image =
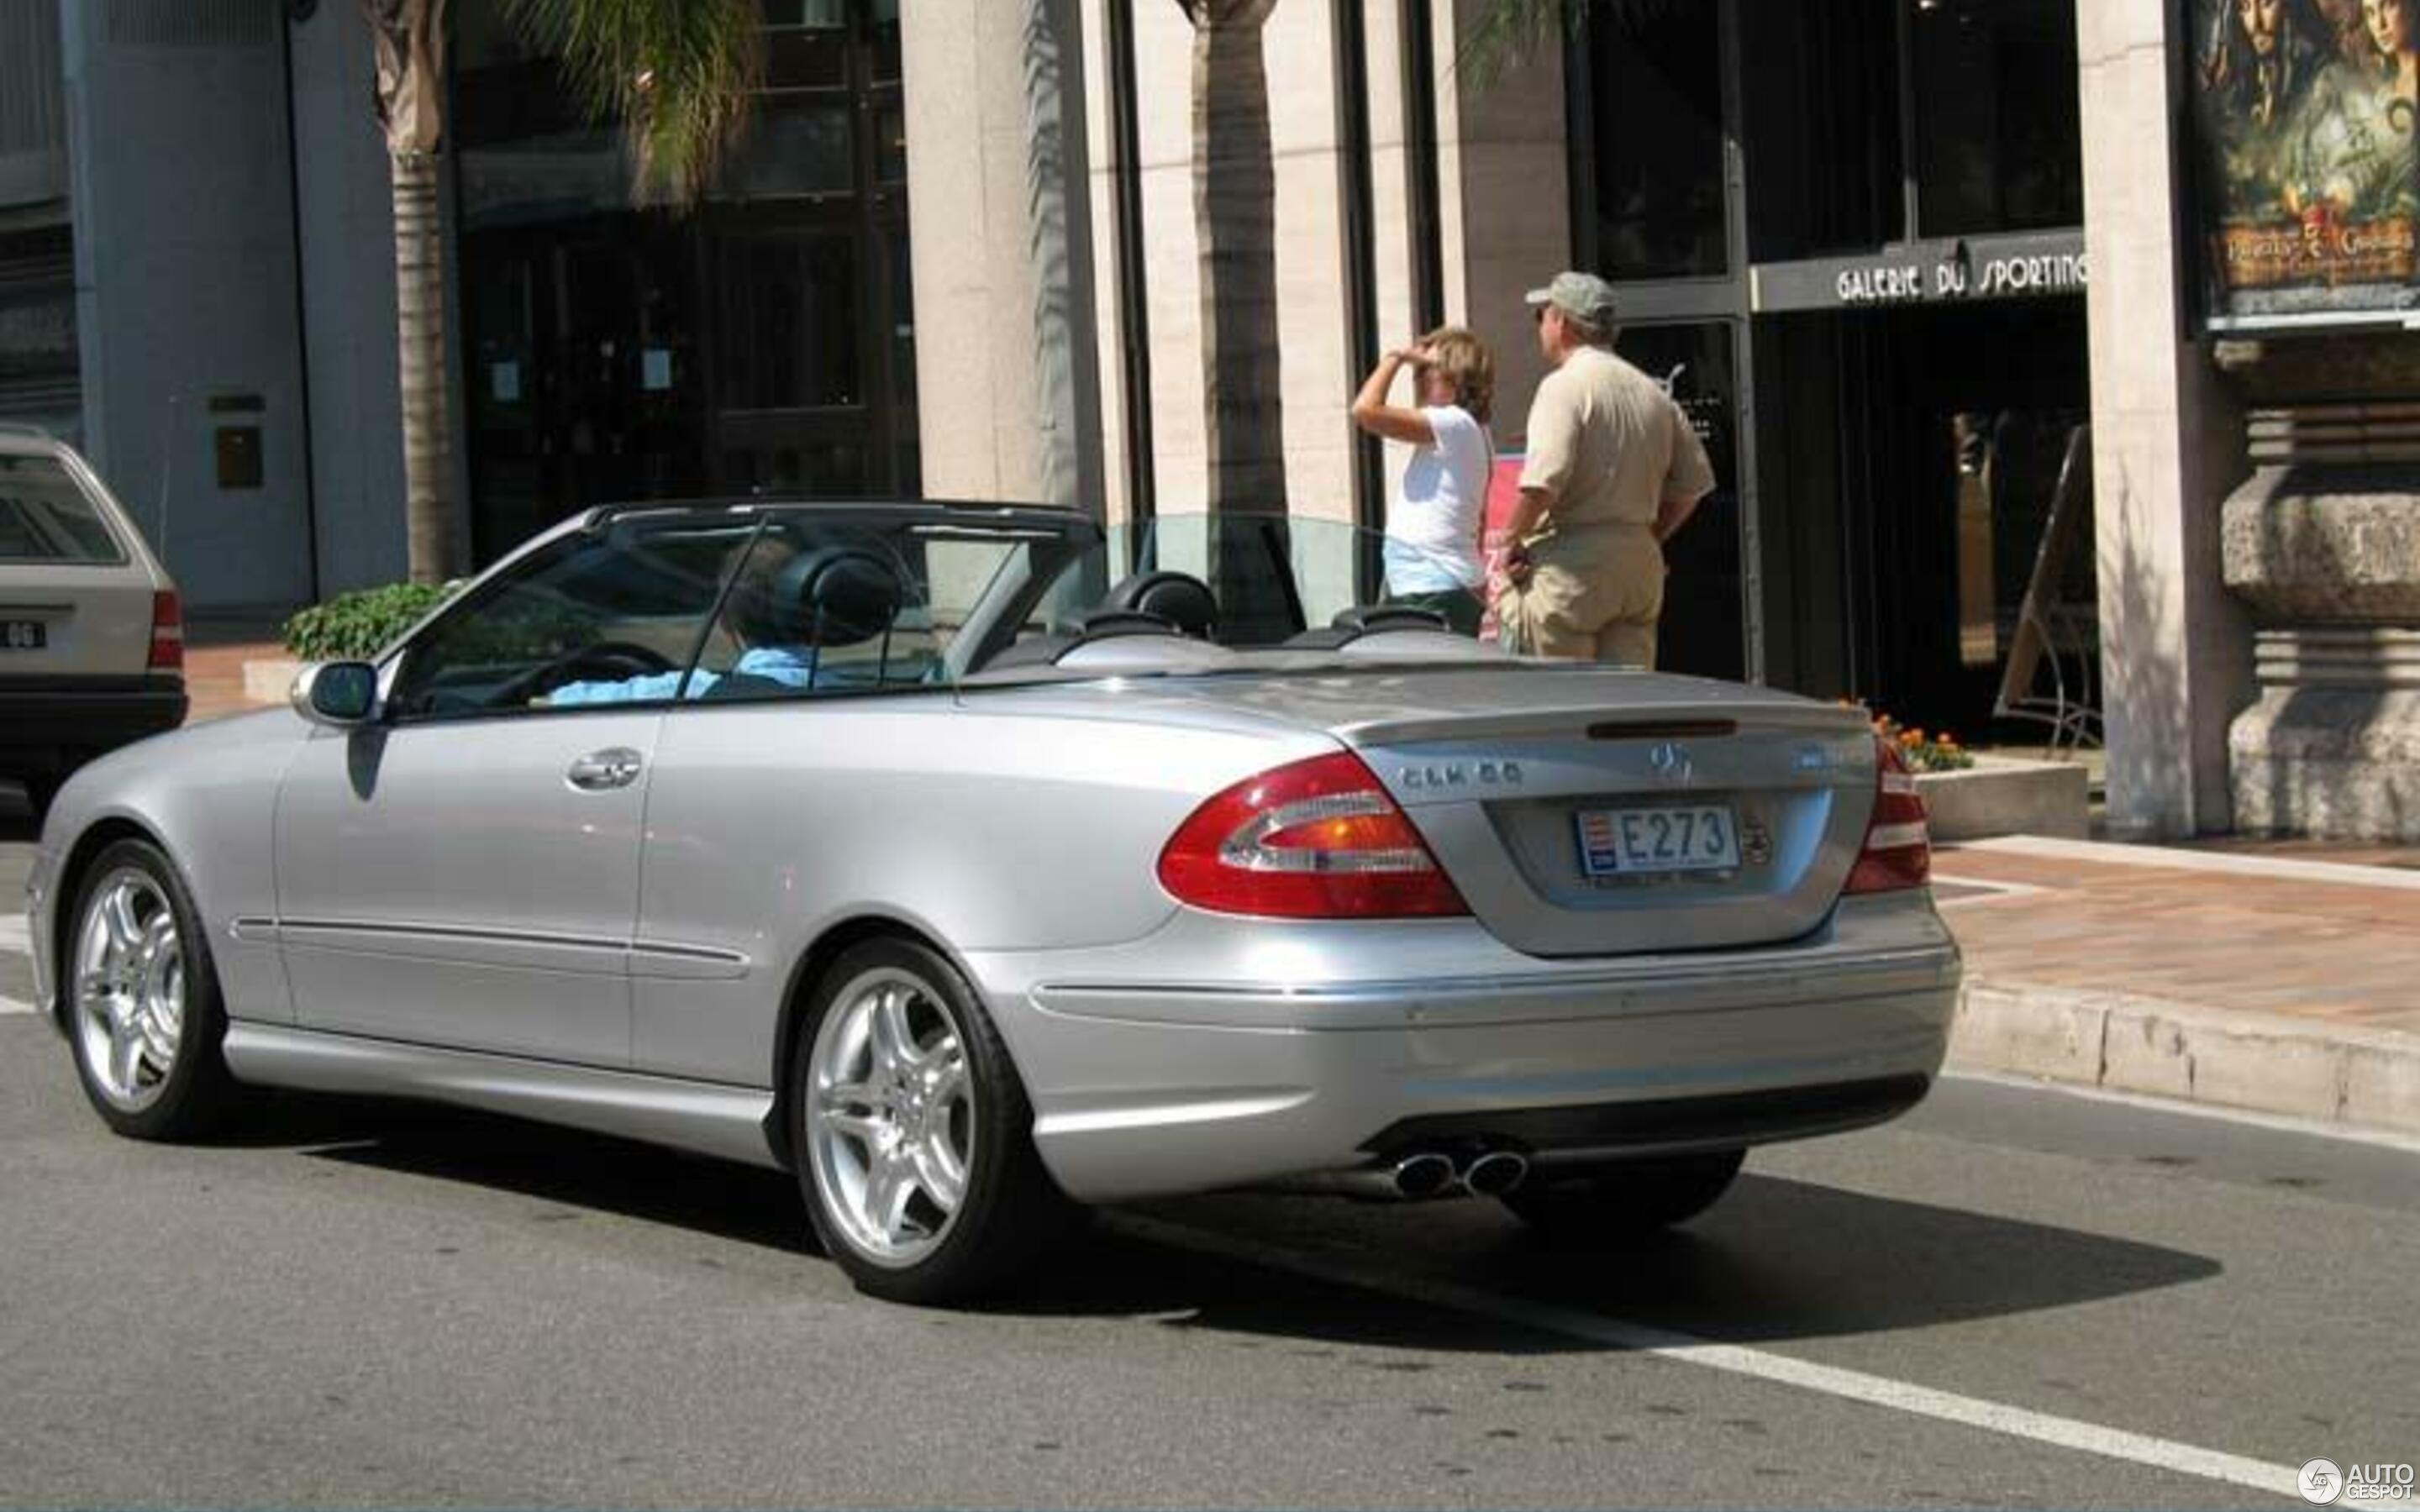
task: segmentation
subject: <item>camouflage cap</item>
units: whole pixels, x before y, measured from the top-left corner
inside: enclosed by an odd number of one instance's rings
[[[1617,308],[1614,286],[1596,275],[1570,270],[1558,273],[1546,287],[1529,290],[1525,301],[1531,307],[1553,304],[1581,323],[1597,331],[1607,331],[1615,324]]]

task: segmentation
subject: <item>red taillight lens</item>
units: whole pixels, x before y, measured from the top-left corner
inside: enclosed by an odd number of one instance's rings
[[[147,669],[152,671],[181,671],[184,661],[184,643],[180,599],[175,591],[161,590],[153,594],[150,640]]]
[[[1877,796],[1861,853],[1843,889],[1852,895],[1925,887],[1929,881],[1931,853],[1927,810],[1915,777],[1893,746],[1878,739]]]
[[[1156,872],[1163,887],[1183,903],[1221,913],[1295,918],[1378,918],[1466,915],[1469,911],[1404,813],[1357,756],[1341,751],[1276,768],[1223,790],[1196,810],[1163,848]]]

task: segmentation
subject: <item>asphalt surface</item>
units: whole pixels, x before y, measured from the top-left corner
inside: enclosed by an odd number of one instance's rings
[[[1962,1079],[1890,1129],[1759,1151],[1727,1201],[1688,1228],[1621,1256],[1554,1250],[1480,1200],[1395,1207],[1248,1195],[1111,1213],[1016,1299],[978,1313],[912,1311],[861,1299],[813,1248],[787,1178],[501,1119],[391,1104],[280,1097],[209,1148],[147,1147],[109,1136],[82,1100],[64,1043],[39,1018],[0,1013],[0,1502],[14,1504],[851,1505],[855,1506],[2301,1505],[2277,1481],[2317,1456],[2344,1464],[2420,1460],[2420,1333],[2411,1323],[2420,1214],[2420,1154]],[[0,829],[0,915],[13,911],[24,846]],[[2236,1474],[2188,1473],[2194,1450],[2219,1456]]]

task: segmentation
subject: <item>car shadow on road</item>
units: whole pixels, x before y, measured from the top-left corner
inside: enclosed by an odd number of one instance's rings
[[[1614,1252],[1559,1247],[1528,1230],[1492,1203],[1474,1199],[1404,1207],[1239,1194],[1157,1203],[1090,1227],[986,1312],[1035,1318],[1150,1316],[1171,1327],[1274,1341],[1506,1353],[1589,1351],[1604,1346],[1385,1294],[1383,1288],[1439,1285],[1739,1343],[1854,1335],[2030,1313],[2208,1280],[2222,1269],[2209,1257],[2107,1234],[1748,1174],[1718,1208],[1693,1225]],[[504,1118],[417,1105],[282,1095],[233,1137],[240,1144],[292,1147],[310,1157],[498,1190],[801,1255],[815,1251],[790,1176]],[[1307,1276],[1285,1268],[1286,1256],[1308,1256],[1380,1278],[1381,1290]],[[1215,1247],[1195,1248],[1183,1230],[1219,1236]]]

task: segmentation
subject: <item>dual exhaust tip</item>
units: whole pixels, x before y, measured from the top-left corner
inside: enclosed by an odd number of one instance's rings
[[[1444,1151],[1429,1150],[1412,1153],[1397,1160],[1387,1174],[1394,1195],[1407,1201],[1442,1197],[1459,1189],[1482,1196],[1497,1196],[1513,1190],[1527,1178],[1528,1164],[1527,1157],[1512,1150],[1494,1150],[1481,1153],[1461,1165]]]

